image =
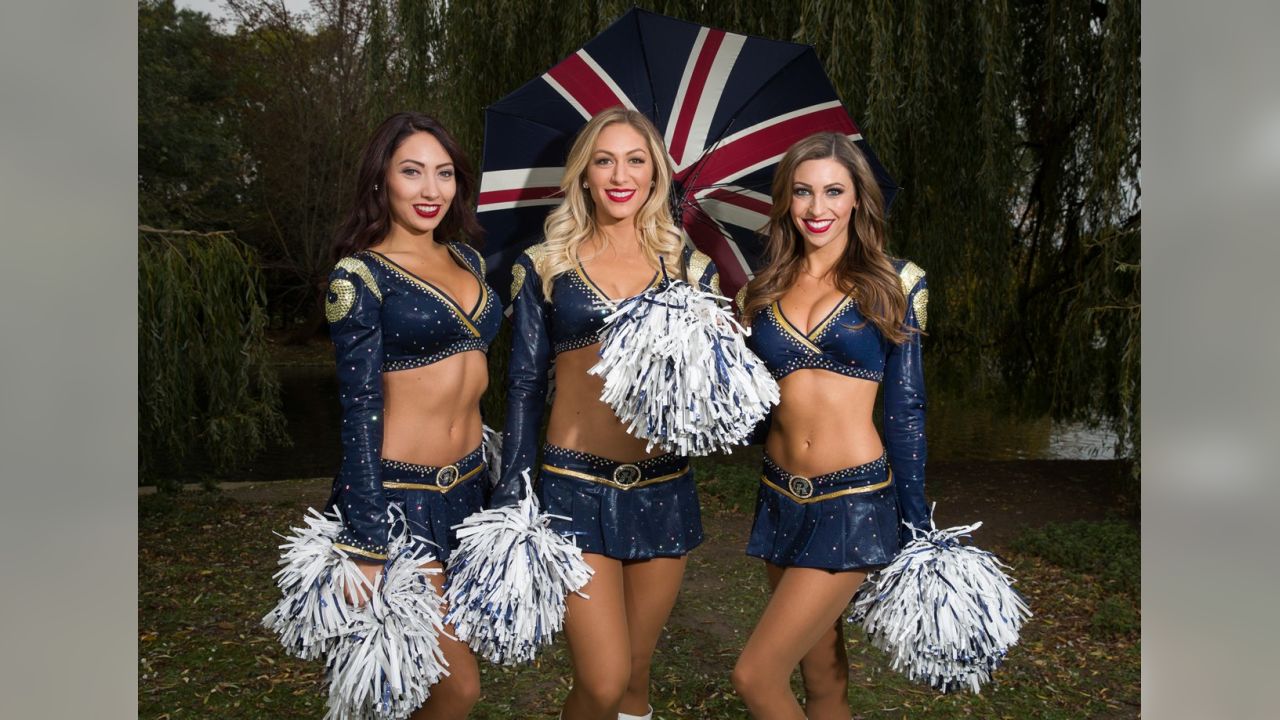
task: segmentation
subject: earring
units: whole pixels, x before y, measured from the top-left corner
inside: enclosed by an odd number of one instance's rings
[[[651,181],[650,186],[651,188],[656,187],[656,181]]]
[[[583,182],[582,184],[582,188],[584,189],[588,189],[589,187],[589,183],[587,182]]]
[[[380,190],[380,185],[376,182],[373,186],[373,190],[376,192]]]

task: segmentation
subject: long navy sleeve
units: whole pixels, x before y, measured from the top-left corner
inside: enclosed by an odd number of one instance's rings
[[[541,423],[546,404],[547,378],[552,353],[541,281],[531,257],[526,253],[519,256],[513,266],[513,284],[511,321],[513,325],[511,353],[508,365],[507,403],[503,437],[502,474],[492,493],[491,506],[498,507],[514,504],[523,496],[525,490],[523,474],[527,470],[532,478],[536,476],[535,467]]]
[[[381,485],[380,460],[383,432],[383,400],[381,371],[384,355],[381,316],[381,292],[367,266],[357,258],[344,258],[331,273],[326,302],[326,313],[335,350],[342,416],[341,424],[342,462],[327,506],[341,510],[345,528],[336,541],[338,548],[367,559],[385,560],[388,536],[387,501]]]
[[[905,325],[913,331],[901,345],[892,345],[887,356],[883,384],[884,434],[887,456],[894,475],[900,513],[903,520],[920,530],[928,530],[930,514],[924,494],[926,457],[925,414],[926,403],[920,333],[926,323],[928,291],[923,269],[907,262],[900,272],[908,302]],[[911,538],[911,530],[903,526],[900,533],[904,543]]]

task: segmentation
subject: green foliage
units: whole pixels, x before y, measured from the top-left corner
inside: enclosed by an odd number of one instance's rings
[[[141,229],[139,237],[139,458],[141,479],[154,480],[185,469],[195,460],[207,460],[217,473],[234,468],[264,448],[268,440],[286,441],[277,377],[268,363],[265,329],[266,319],[261,280],[253,251],[228,233],[202,233]]]
[[[1134,636],[1140,631],[1139,609],[1141,580],[1141,550],[1139,533],[1132,525],[1119,521],[1092,522],[1078,521],[1069,523],[1052,523],[1025,533],[1014,541],[1013,546],[1017,552],[1035,555],[1070,572],[1075,577],[1075,583],[1096,588],[1094,605],[1089,622],[1090,631],[1101,637]]]
[[[163,226],[175,225],[203,229],[224,229],[239,213],[243,207],[242,182],[246,167],[233,112],[234,80],[221,69],[232,46],[228,38],[215,32],[208,16],[188,10],[177,10],[173,0],[144,0],[138,5],[139,55],[138,113],[139,167],[139,218],[142,223]]]
[[[1140,539],[1138,531],[1131,525],[1118,521],[1096,522],[1079,521],[1065,524],[1053,523],[1026,533],[1015,542],[1014,547],[1019,551],[1037,555],[1054,564],[1074,572],[1088,574],[1099,578],[1110,591],[1132,595],[1137,595],[1140,585]]]
[[[1091,631],[1102,637],[1112,637],[1132,635],[1139,633],[1141,624],[1140,617],[1131,600],[1122,595],[1108,595],[1100,602],[1090,622]]]

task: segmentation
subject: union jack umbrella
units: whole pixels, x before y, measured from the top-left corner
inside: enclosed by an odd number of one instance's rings
[[[843,107],[811,46],[744,36],[633,8],[571,56],[486,109],[485,141],[478,212],[489,239],[485,250],[492,284],[506,294],[513,260],[523,249],[540,240],[545,215],[562,200],[559,185],[565,159],[577,132],[595,113],[618,104],[644,112],[662,133],[675,171],[672,211],[690,242],[713,259],[720,271],[722,292],[732,297],[752,276],[763,246],[758,232],[767,224],[773,172],[784,151],[794,142],[820,131],[844,132],[866,152],[888,203],[898,190]]]

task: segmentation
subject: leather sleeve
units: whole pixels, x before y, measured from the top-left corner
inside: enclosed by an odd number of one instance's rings
[[[547,309],[542,290],[542,282],[528,254],[521,254],[513,266],[513,295],[511,319],[513,326],[511,353],[508,365],[507,402],[502,451],[502,475],[494,489],[490,503],[491,507],[501,507],[517,503],[526,491],[522,473],[527,470],[534,479],[542,417],[546,407],[547,377],[552,353],[546,314]]]
[[[383,400],[381,370],[384,355],[381,322],[381,296],[375,280],[365,264],[354,258],[345,258],[332,273],[326,297],[326,314],[336,353],[336,365],[342,414],[341,425],[342,461],[328,505],[340,509],[345,526],[336,542],[339,547],[354,555],[368,559],[385,560],[388,539],[387,502],[381,485],[380,460],[383,431]]]
[[[920,332],[912,332],[901,345],[891,345],[885,364],[883,421],[887,456],[893,472],[901,518],[921,531],[928,530],[930,513],[925,497],[925,467],[927,455],[925,428],[926,393],[924,383]],[[908,294],[906,326],[915,330],[921,330],[927,291],[926,279],[921,275]],[[913,536],[908,528],[900,527],[900,534],[904,544]]]

